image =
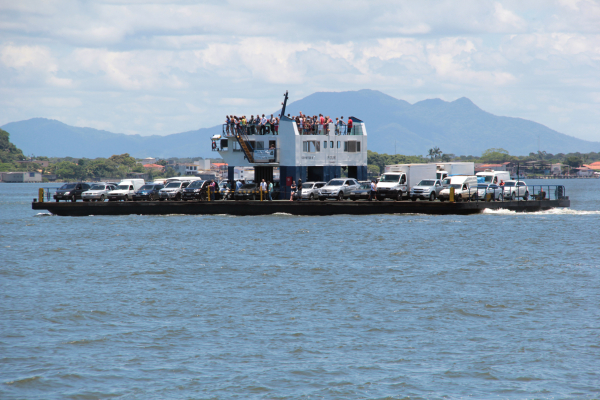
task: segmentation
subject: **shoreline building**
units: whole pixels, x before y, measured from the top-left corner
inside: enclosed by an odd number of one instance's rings
[[[223,125],[223,134],[211,137],[213,151],[217,151],[228,165],[228,179],[234,180],[236,167],[254,167],[254,181],[266,180],[274,181],[273,168],[279,167],[281,194],[282,199],[290,197],[291,182],[326,181],[345,175],[358,180],[367,180],[367,131],[364,122],[352,116],[353,126],[349,132],[346,126],[335,125],[334,123],[319,125],[309,132],[299,128],[295,120],[284,115],[287,98],[287,92],[278,126],[267,126],[247,125],[236,127],[232,125]]]

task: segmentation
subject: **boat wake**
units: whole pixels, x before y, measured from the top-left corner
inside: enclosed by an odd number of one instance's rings
[[[544,216],[553,215],[600,215],[600,210],[587,211],[585,210],[575,210],[568,208],[555,208],[548,210],[522,213],[505,209],[499,209],[495,210],[489,209],[484,209],[482,214],[495,215],[540,215]]]

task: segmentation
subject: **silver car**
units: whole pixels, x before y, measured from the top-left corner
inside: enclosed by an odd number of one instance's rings
[[[164,188],[159,190],[159,201],[168,200],[173,200],[178,201],[182,199],[183,189],[190,185],[191,182],[187,181],[173,181],[166,184]]]
[[[117,183],[108,182],[99,182],[92,184],[90,188],[86,191],[81,194],[83,202],[92,201],[104,201],[107,197],[109,191],[115,190],[118,185]]]
[[[334,198],[338,200],[342,200],[349,197],[352,191],[358,189],[360,185],[354,178],[336,178],[331,180],[324,186],[319,190],[319,200],[323,201],[329,198]]]
[[[304,182],[306,183],[302,183],[302,199],[314,200],[315,199],[319,197],[319,189],[320,189],[328,183],[325,182]]]
[[[418,199],[433,201],[438,197],[440,192],[443,188],[441,181],[438,179],[423,179],[417,185],[410,189],[410,197],[412,201],[416,201]]]
[[[524,200],[528,200],[529,194],[528,187],[524,181],[509,180],[504,183],[503,189],[503,195],[504,199],[510,200],[514,200],[518,198],[518,197],[522,197]]]
[[[471,198],[475,200],[486,200],[487,194],[491,194],[491,200],[503,200],[502,188],[496,184],[486,184],[488,183],[481,184],[481,183],[477,185],[476,191]]]

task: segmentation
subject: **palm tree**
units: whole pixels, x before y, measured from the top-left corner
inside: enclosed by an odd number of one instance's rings
[[[428,150],[428,155],[430,158],[432,162],[434,158],[436,153],[435,153],[433,148]]]

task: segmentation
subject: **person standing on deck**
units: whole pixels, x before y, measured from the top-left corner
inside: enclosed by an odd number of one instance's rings
[[[270,201],[274,200],[272,199],[273,187],[273,183],[270,181],[268,181],[268,200]]]
[[[347,135],[351,135],[352,134],[353,122],[351,118],[348,119],[347,128]]]
[[[299,179],[298,182],[298,201],[302,201],[302,179]]]

